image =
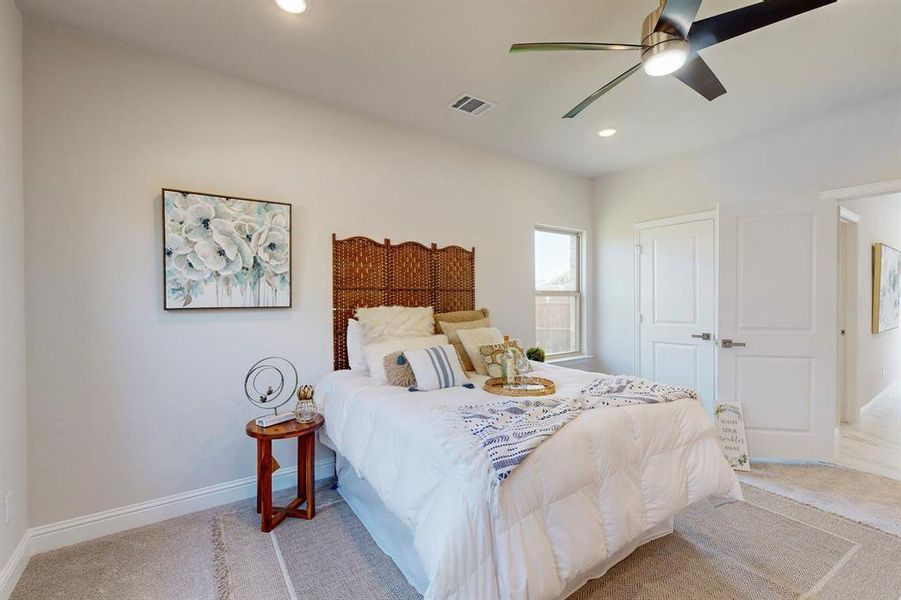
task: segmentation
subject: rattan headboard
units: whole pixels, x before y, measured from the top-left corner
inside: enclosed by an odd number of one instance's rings
[[[333,233],[333,304],[334,370],[347,369],[346,333],[348,320],[358,307],[398,305],[405,306],[432,306],[436,312],[448,312],[460,310],[475,310],[475,248],[467,250],[458,246],[437,247],[433,242],[430,247],[411,241],[395,244],[386,239],[381,243],[365,237],[353,237],[340,240]]]

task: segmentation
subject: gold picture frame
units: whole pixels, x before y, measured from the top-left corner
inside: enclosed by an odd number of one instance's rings
[[[874,335],[899,327],[899,302],[901,302],[901,253],[898,249],[883,243],[875,243],[872,247],[872,319],[871,328]]]

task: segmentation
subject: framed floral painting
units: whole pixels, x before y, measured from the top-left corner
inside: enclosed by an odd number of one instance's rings
[[[164,188],[162,192],[164,285],[164,309],[169,310],[243,308],[287,308],[291,306],[291,204],[224,196]]]
[[[872,246],[873,268],[872,317],[872,334],[878,334],[898,327],[901,320],[901,251],[891,246],[881,243],[877,243]]]

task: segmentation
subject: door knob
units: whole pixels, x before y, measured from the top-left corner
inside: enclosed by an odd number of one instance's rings
[[[703,333],[699,334],[692,334],[691,337],[701,339],[707,341],[711,340],[712,334],[710,333]]]
[[[726,338],[722,338],[720,342],[722,348],[744,347],[747,345],[742,342],[734,342],[733,340]]]

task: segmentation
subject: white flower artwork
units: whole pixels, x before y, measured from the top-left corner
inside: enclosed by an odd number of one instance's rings
[[[229,197],[163,188],[162,194],[164,235],[165,309],[291,307],[291,208],[289,204]]]
[[[873,281],[872,334],[879,334],[898,327],[901,320],[901,251],[891,246],[881,243],[875,243],[873,247]]]

